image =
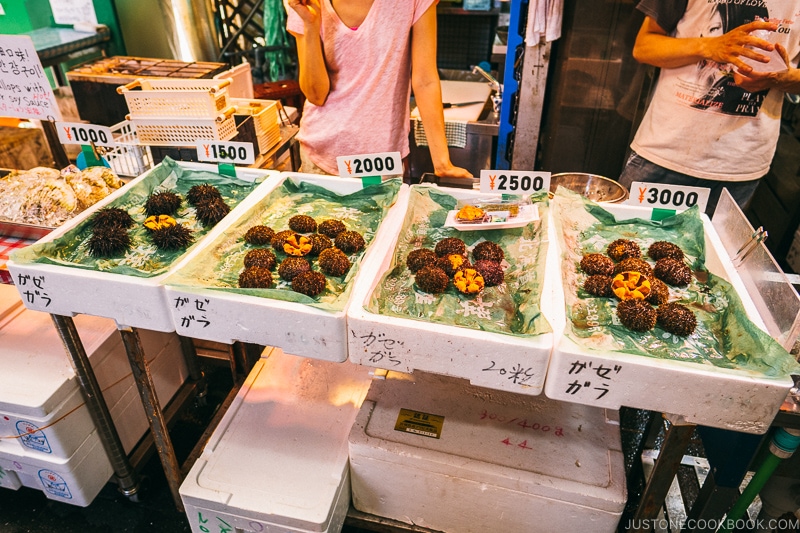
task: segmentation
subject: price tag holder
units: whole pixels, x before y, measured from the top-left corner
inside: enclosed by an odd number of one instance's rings
[[[205,140],[197,140],[195,145],[197,150],[199,160],[203,162],[214,162],[224,164],[249,165],[255,163],[255,153],[253,144],[248,142]]]
[[[709,188],[654,183],[632,182],[629,196],[625,204],[654,208],[654,220],[662,219],[697,205],[702,213],[704,212],[711,192]]]
[[[357,178],[355,177],[370,178],[377,176],[396,175],[403,175],[403,166],[402,159],[399,152],[388,152],[384,153],[378,153],[347,156],[341,156],[337,157],[337,164],[340,177]],[[365,186],[371,184],[367,179]]]
[[[549,172],[521,171],[497,170],[481,170],[480,177],[480,193],[497,193],[514,195],[529,194],[541,191],[549,191],[551,175]]]
[[[61,143],[66,145],[75,144],[87,146],[93,145],[107,147],[115,147],[116,143],[109,127],[97,125],[81,123],[56,122],[56,127],[59,139]]]

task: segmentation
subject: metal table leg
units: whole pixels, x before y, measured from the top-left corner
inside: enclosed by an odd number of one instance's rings
[[[179,493],[179,488],[183,478],[162,410],[157,397],[153,380],[142,347],[138,332],[132,328],[119,328],[132,370],[150,426],[156,448],[174,501],[178,510],[183,513],[184,509]]]
[[[52,319],[70,358],[78,380],[79,387],[88,410],[97,429],[99,437],[112,465],[120,492],[131,499],[138,493],[140,486],[139,479],[126,454],[104,399],[99,385],[72,318],[64,316],[52,314]]]

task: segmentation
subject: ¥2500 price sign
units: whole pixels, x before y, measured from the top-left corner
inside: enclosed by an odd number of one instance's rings
[[[528,194],[544,190],[545,191],[549,190],[551,173],[547,172],[496,170],[481,170],[480,181],[480,192],[485,193],[518,194]]]
[[[403,174],[403,168],[402,159],[399,152],[389,152],[385,153],[380,153],[345,156],[341,156],[337,157],[337,164],[340,177],[356,177],[398,175]]]
[[[633,182],[630,189],[629,197],[626,203],[639,206],[680,211],[685,210],[697,205],[701,212],[705,211],[711,189],[700,187],[696,187],[655,183]]]
[[[253,144],[246,142],[205,140],[197,140],[196,145],[199,160],[205,162],[229,163],[234,164],[242,164],[246,165],[254,163],[255,159],[255,153]]]
[[[97,125],[80,123],[57,122],[56,126],[60,142],[65,145],[70,144],[89,145],[93,144],[97,146],[111,147],[115,147],[116,143],[109,127]]]

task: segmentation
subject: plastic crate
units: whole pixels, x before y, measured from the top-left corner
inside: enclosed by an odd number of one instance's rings
[[[231,84],[231,80],[182,80],[160,79],[138,79],[128,84],[117,88],[117,91],[125,97],[131,118],[136,119],[154,117],[169,117],[212,118],[229,107],[227,86]],[[142,90],[134,90],[138,86]]]
[[[229,100],[236,108],[236,114],[241,115],[249,115],[253,117],[253,121],[255,128],[255,133],[258,143],[259,153],[264,153],[277,144],[280,140],[280,122],[278,114],[279,101],[273,100],[243,99],[233,98]]]
[[[224,114],[220,115],[213,119],[171,118],[162,118],[130,119],[134,126],[140,144],[147,145],[176,146],[194,146],[198,139],[202,139],[227,141],[234,137],[237,132],[234,118],[235,108],[231,107],[226,110]]]
[[[111,127],[111,131],[114,136],[117,146],[108,150],[104,156],[113,170],[120,176],[137,177],[153,167],[154,163],[150,149],[146,146],[139,145],[135,129],[132,123],[126,120]]]
[[[250,64],[245,62],[230,69],[215,75],[212,77],[216,80],[231,79],[231,84],[228,88],[228,93],[231,98],[243,98],[250,99],[254,98],[254,88]]]

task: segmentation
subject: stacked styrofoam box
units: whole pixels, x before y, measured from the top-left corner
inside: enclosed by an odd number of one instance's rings
[[[341,530],[350,500],[347,438],[371,381],[368,369],[349,363],[332,363],[293,356],[274,349],[267,358],[259,360],[180,488],[180,493],[192,530],[197,533],[205,531],[300,532],[335,532]]]
[[[79,389],[71,364],[49,315],[18,306],[0,320],[0,466],[6,474],[0,485],[16,489],[14,479],[25,485],[43,490],[47,497],[86,506],[111,476],[111,466]],[[121,338],[111,320],[79,315],[75,323],[125,450],[130,451],[146,431],[148,423],[137,392]],[[177,335],[140,330],[140,335],[159,398],[165,403],[172,398],[188,375]],[[15,288],[3,285],[0,296],[19,303]]]
[[[412,375],[389,373],[384,381],[374,381],[351,432],[349,441],[353,506],[360,511],[443,532],[474,533],[528,533],[566,531],[614,532],[626,502],[625,475],[619,427],[615,411],[552,401],[542,396],[527,396],[475,387],[458,378],[416,372]]]

